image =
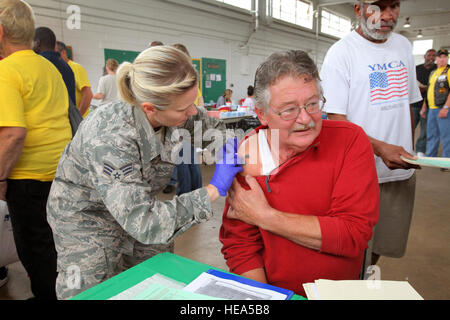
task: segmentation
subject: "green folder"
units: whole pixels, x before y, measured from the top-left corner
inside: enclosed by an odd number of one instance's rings
[[[202,273],[210,269],[218,270],[223,272],[223,270],[209,266],[209,265],[194,261],[178,255],[167,252],[157,255],[89,289],[71,298],[71,300],[106,300],[132,287],[157,273],[175,280],[181,282],[188,284],[196,278]],[[290,300],[306,300],[306,298],[295,294]]]

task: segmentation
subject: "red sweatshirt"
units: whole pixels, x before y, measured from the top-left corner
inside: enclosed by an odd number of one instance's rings
[[[240,274],[258,268],[264,268],[268,282],[273,285],[292,290],[297,294],[305,296],[302,284],[319,279],[341,280],[348,279],[358,279],[361,270],[364,252],[372,235],[372,229],[378,220],[379,200],[379,191],[373,151],[368,138],[361,128],[349,122],[323,120],[322,131],[310,148],[285,162],[274,175],[255,177],[263,190],[269,204],[274,208],[283,212],[317,216],[320,224],[322,239],[321,251],[310,249],[267,231],[234,219],[227,219],[226,214],[230,205],[226,202],[219,238],[223,245],[222,252],[232,273]],[[249,189],[242,176],[238,176],[239,183]]]

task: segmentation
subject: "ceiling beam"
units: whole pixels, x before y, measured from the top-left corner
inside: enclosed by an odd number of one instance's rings
[[[420,29],[433,28],[437,27],[442,28],[450,27],[450,13],[444,13],[442,14],[436,14],[424,16],[409,16],[409,20],[411,25],[412,26],[408,28],[404,28],[403,25],[405,22],[405,18],[403,17],[399,19],[397,28],[404,31],[408,31],[412,29],[415,30]]]
[[[320,6],[328,6],[333,5],[344,4],[351,3],[351,4],[355,2],[354,0],[353,1],[351,0],[319,0],[317,1]]]

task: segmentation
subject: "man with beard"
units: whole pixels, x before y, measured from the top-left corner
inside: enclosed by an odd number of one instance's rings
[[[414,203],[415,189],[415,179],[414,168],[419,168],[404,161],[401,157],[413,159],[413,118],[409,105],[422,100],[417,83],[415,66],[410,42],[404,37],[393,32],[400,12],[400,0],[386,0],[372,1],[360,0],[355,3],[354,10],[360,23],[358,28],[332,46],[327,53],[321,70],[324,92],[327,102],[326,109],[329,119],[349,121],[357,124],[363,128],[370,139],[374,153],[380,191],[380,207],[379,220],[374,230],[374,234],[366,256],[366,262],[376,263],[381,255],[400,258],[405,254]]]
[[[423,118],[427,118],[427,151],[426,155],[429,157],[437,157],[440,143],[442,144],[442,157],[450,157],[450,116],[449,118],[450,99],[449,90],[450,84],[448,58],[448,49],[442,49],[437,52],[436,59],[437,70],[430,74],[429,83],[429,87],[427,91],[427,101],[429,109],[427,117],[427,105],[424,103],[420,113]],[[447,171],[449,170],[441,167],[441,171]]]
[[[424,101],[428,106],[427,99],[427,91],[429,80],[430,73],[436,69],[435,59],[436,57],[436,50],[432,49],[428,49],[424,56],[425,60],[423,64],[416,66],[417,79],[420,91],[421,91],[422,97],[423,100],[413,104],[412,106],[412,110],[414,118],[414,130],[420,122],[420,134],[417,140],[416,145],[416,149],[418,156],[424,156],[426,151],[427,135],[426,136],[427,128],[427,120],[419,115]]]

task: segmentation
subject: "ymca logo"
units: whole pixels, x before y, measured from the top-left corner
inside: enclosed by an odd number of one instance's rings
[[[393,98],[403,97],[408,94],[408,72],[405,64],[401,61],[392,61],[392,62],[381,64],[377,64],[369,65],[370,72],[369,76],[370,84],[370,102],[383,101],[389,100]]]

